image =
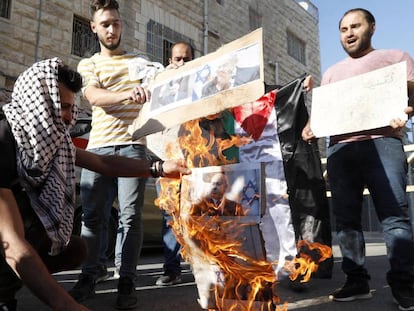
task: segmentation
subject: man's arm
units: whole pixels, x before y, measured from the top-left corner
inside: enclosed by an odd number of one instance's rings
[[[109,106],[118,104],[128,100],[135,101],[138,103],[143,103],[149,99],[147,91],[139,85],[132,88],[128,87],[128,90],[116,92],[102,88],[99,79],[95,72],[95,64],[92,58],[87,58],[80,61],[77,68],[83,79],[83,87],[82,91],[84,96],[92,106]]]
[[[145,88],[138,85],[131,90],[120,92],[115,92],[101,88],[92,85],[85,88],[84,95],[91,105],[96,106],[109,106],[117,104],[122,102],[126,100],[130,100],[142,104],[149,100],[149,91]]]
[[[24,238],[24,227],[14,195],[10,189],[0,188],[0,240],[2,244],[3,255],[10,266],[22,280],[25,285],[41,300],[54,310],[88,310],[87,308],[77,303],[57,282],[51,275],[37,253]]]
[[[108,176],[121,177],[146,177],[151,176],[150,169],[152,162],[149,160],[141,160],[117,156],[104,156],[95,154],[79,148],[76,149],[76,165]],[[181,176],[179,174],[188,174],[192,171],[188,169],[184,160],[167,160],[162,165],[162,170],[163,176],[172,178]],[[160,167],[156,167],[159,172]]]

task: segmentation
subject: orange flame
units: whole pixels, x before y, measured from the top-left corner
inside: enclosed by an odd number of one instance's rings
[[[324,261],[332,256],[332,250],[329,246],[318,243],[317,242],[311,243],[304,240],[299,240],[297,244],[298,249],[302,250],[299,257],[294,258],[293,265],[290,265],[290,270],[288,267],[287,269],[290,273],[290,279],[293,280],[300,278],[300,282],[303,283],[309,282],[312,273],[318,270],[319,263]]]
[[[240,238],[246,225],[232,219],[228,220],[224,217],[185,216],[180,214],[180,192],[187,190],[181,188],[181,180],[160,178],[161,191],[155,203],[169,213],[173,219],[170,224],[182,248],[181,252],[184,258],[192,264],[196,264],[197,256],[213,266],[219,267],[216,276],[214,291],[215,306],[214,310],[237,311],[275,311],[287,311],[287,303],[280,305],[280,300],[274,292],[274,286],[277,280],[274,272],[273,265],[278,263],[267,262],[265,258],[254,258],[243,249],[243,242]],[[232,146],[239,146],[249,143],[252,138],[232,136],[228,139],[215,138],[214,133],[210,132],[208,137],[204,137],[198,120],[188,122],[184,125],[187,135],[180,136],[178,140],[190,168],[227,164],[231,163],[223,154],[224,150]],[[318,265],[313,261],[311,256],[305,255],[299,258],[295,258],[288,269],[291,273],[291,280],[302,277],[301,282],[308,282],[312,272],[316,271]],[[319,262],[331,256],[332,252],[329,247],[316,243],[307,243],[301,240],[297,247],[321,252]],[[169,154],[171,159],[177,156],[173,154]],[[200,254],[195,253],[197,249],[201,250]],[[211,151],[216,147],[216,153]],[[173,150],[168,147],[167,152]]]

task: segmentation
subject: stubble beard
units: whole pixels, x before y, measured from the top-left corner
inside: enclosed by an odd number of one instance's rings
[[[117,49],[120,45],[121,41],[121,36],[120,36],[118,41],[116,43],[108,44],[105,43],[104,40],[103,40],[99,38],[99,41],[102,46],[103,46],[107,49],[111,51],[113,51]]]
[[[363,53],[366,51],[370,48],[371,44],[371,39],[372,35],[368,30],[362,34],[359,41],[357,45],[351,48],[348,48],[345,43],[341,43],[343,48],[348,55],[353,58],[358,58],[365,55],[367,53]]]

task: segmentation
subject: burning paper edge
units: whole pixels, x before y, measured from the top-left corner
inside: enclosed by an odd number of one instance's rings
[[[234,172],[236,177],[244,171],[255,171],[254,175],[259,179],[258,183],[260,186],[260,197],[259,208],[257,218],[252,216],[223,217],[223,219],[229,220],[240,221],[246,224],[247,222],[254,223],[257,228],[257,236],[252,236],[249,238],[253,241],[249,246],[255,246],[255,250],[249,250],[249,255],[254,254],[256,260],[265,260],[265,254],[259,227],[260,218],[264,210],[263,205],[265,203],[264,196],[265,192],[264,185],[264,167],[262,163],[240,163],[228,165],[197,168],[193,169],[192,175],[183,177],[181,200],[181,208],[180,217],[183,222],[190,217],[204,217],[202,216],[189,216],[190,207],[186,204],[192,203],[192,198],[189,199],[185,196],[191,196],[192,188],[197,187],[197,182],[207,174],[222,172]],[[191,237],[189,232],[183,232],[183,238],[187,246],[186,248],[188,252],[186,256],[191,264],[196,283],[199,296],[198,302],[203,309],[214,309],[217,305],[216,288],[225,286],[223,272],[218,264],[209,260],[203,251]],[[257,249],[257,244],[261,245],[261,251]],[[226,303],[220,298],[220,303]],[[246,218],[245,222],[242,218]],[[247,233],[243,230],[243,234]],[[256,176],[257,172],[260,175]]]

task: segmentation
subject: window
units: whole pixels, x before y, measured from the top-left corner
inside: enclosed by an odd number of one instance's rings
[[[8,19],[10,18],[10,14],[11,0],[0,0],[0,17],[3,17]]]
[[[96,36],[92,31],[90,27],[90,22],[86,19],[75,15],[73,21],[72,44],[72,49],[71,53],[78,56],[83,57],[88,57],[96,53],[100,49],[98,40]]]
[[[251,7],[249,7],[249,22],[250,30],[254,30],[261,27],[262,25],[262,15],[257,12],[256,10]]]
[[[287,42],[288,54],[295,59],[304,65],[306,65],[305,44],[304,42],[291,32],[287,32]]]
[[[151,19],[147,24],[147,34],[146,51],[149,57],[152,61],[156,61],[161,63],[164,65],[168,65],[168,61],[170,54],[172,45],[176,42],[181,41],[188,42],[194,49],[194,40],[191,39],[177,32],[170,28],[156,22]]]

